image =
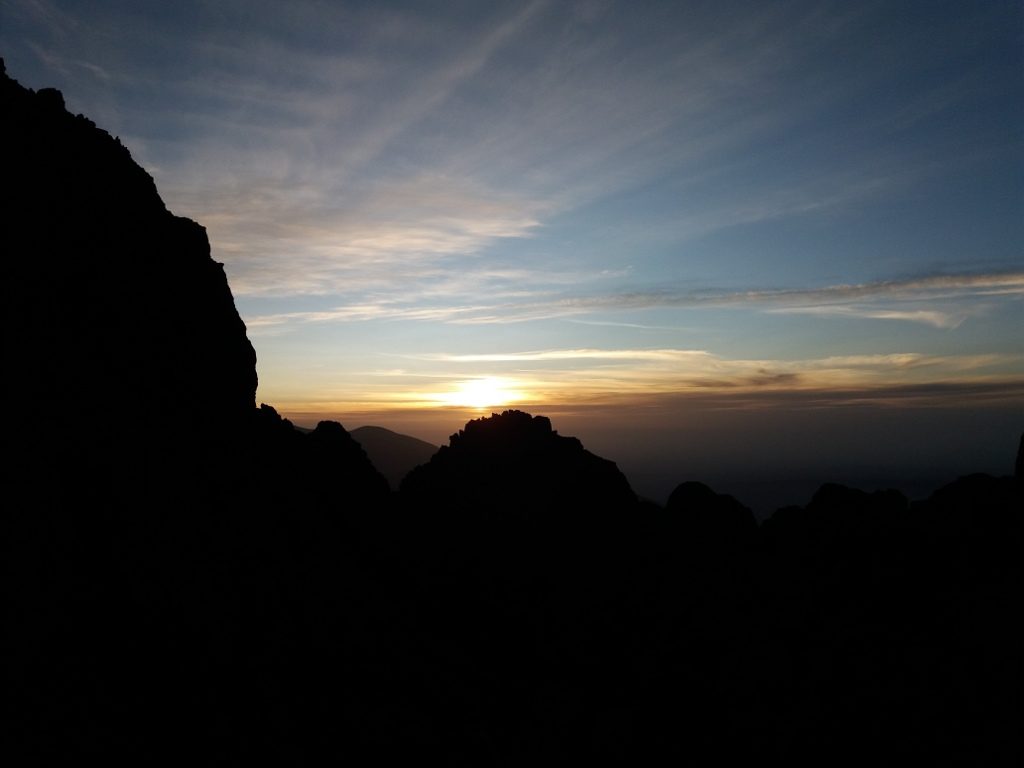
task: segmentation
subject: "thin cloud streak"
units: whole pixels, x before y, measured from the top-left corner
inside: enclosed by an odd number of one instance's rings
[[[634,292],[605,297],[592,297],[565,300],[567,304],[583,307],[631,309],[664,306],[788,305],[797,306],[887,299],[896,300],[946,299],[972,295],[1024,295],[1024,271],[986,274],[935,275],[901,280],[880,281],[850,285],[837,285],[814,289],[765,289],[736,292],[693,292],[682,294],[667,292]]]
[[[415,356],[415,359],[449,362],[467,363],[490,362],[520,362],[543,361],[585,360],[648,361],[676,362],[696,358],[708,357],[709,353],[702,350],[653,349],[647,350],[634,349],[616,350],[587,349],[576,349],[572,350],[550,350],[515,353],[489,354],[430,354]]]
[[[1024,401],[1024,378],[1012,368],[1019,367],[1024,355],[929,355],[918,353],[843,356],[793,361],[728,359],[698,350],[553,350],[512,355],[426,355],[414,359],[466,366],[462,373],[448,368],[412,372],[404,368],[371,372],[380,380],[369,397],[356,380],[327,390],[315,401],[286,396],[279,399],[289,410],[355,412],[365,410],[426,409],[444,406],[468,381],[496,379],[516,398],[511,403],[528,408],[538,404],[553,408],[670,402],[670,398],[723,398],[723,407],[755,407],[783,399],[822,406],[854,402],[884,404],[910,398],[932,406],[960,404],[959,393],[979,392],[994,402]],[[605,362],[597,367],[545,367],[549,362],[574,363]],[[541,363],[537,368],[522,367],[530,363]],[[516,367],[501,367],[500,363],[514,363]]]
[[[896,281],[882,281],[852,285],[838,285],[815,289],[752,290],[740,292],[701,292],[673,293],[669,291],[624,293],[616,295],[564,298],[552,303],[503,307],[504,315],[495,313],[473,318],[459,318],[458,322],[498,323],[560,317],[597,311],[640,310],[664,307],[696,308],[703,307],[743,307],[777,312],[794,311],[855,315],[869,318],[921,322],[943,328],[957,327],[963,320],[956,315],[936,310],[910,310],[899,308],[839,308],[842,304],[855,302],[934,301],[960,300],[981,297],[1014,297],[1024,295],[1024,271],[987,274],[940,275]]]
[[[206,99],[243,94],[240,108],[203,116],[213,121],[206,130],[212,145],[189,163],[193,172],[160,182],[178,211],[206,223],[221,256],[239,296],[326,294],[340,289],[349,276],[383,261],[396,265],[443,255],[475,254],[501,238],[527,236],[560,211],[575,209],[672,168],[682,177],[700,178],[711,160],[800,121],[792,103],[761,109],[727,106],[726,94],[753,93],[797,66],[810,45],[790,28],[791,11],[752,14],[743,25],[706,34],[678,30],[679,45],[661,44],[667,76],[658,81],[647,78],[649,62],[632,52],[611,74],[601,64],[618,42],[598,36],[590,42],[573,27],[565,29],[573,47],[549,49],[555,76],[531,71],[531,98],[518,97],[494,115],[452,98],[460,88],[481,78],[510,77],[491,61],[504,47],[517,45],[548,8],[537,2],[507,14],[456,57],[438,53],[415,68],[412,82],[363,117],[357,107],[381,89],[391,92],[387,62],[352,63],[352,54],[334,60],[320,53],[314,59],[280,46],[266,53],[295,73],[269,85],[252,82],[236,50],[210,41],[200,45],[200,55],[225,64],[214,92],[205,78],[187,82],[192,95]],[[889,183],[863,174],[863,163],[851,163],[851,170],[818,178],[733,191],[729,199],[679,217],[692,236],[739,224],[797,215],[856,202]],[[433,182],[410,196],[390,189],[378,196],[360,176],[360,169],[386,158],[387,148],[417,125],[453,109],[448,122],[460,125],[457,140],[443,142],[417,163]],[[237,120],[250,109],[258,110],[268,145],[263,153],[241,153],[219,137],[253,133],[253,126]],[[394,200],[444,200],[451,185],[473,185],[484,194],[456,196],[432,214],[393,204]],[[475,211],[474,201],[494,196],[500,188],[524,210],[521,216]],[[310,85],[297,94],[291,82],[305,72],[326,72],[341,86],[339,94]],[[366,73],[369,83],[353,84],[348,69]],[[848,18],[835,20],[829,34],[839,34]],[[417,20],[412,16],[398,25],[408,33]],[[684,143],[670,138],[679,129],[688,136]],[[333,116],[326,104],[345,104]]]
[[[404,306],[398,302],[338,307],[332,311],[300,312],[247,318],[247,323],[260,326],[289,322],[313,322],[388,319],[426,319],[461,324],[493,324],[557,318],[603,311],[656,309],[661,307],[708,308],[729,307],[758,309],[773,313],[831,315],[921,323],[942,329],[959,328],[970,311],[876,306],[863,306],[867,302],[931,302],[1024,296],[1024,272],[1003,273],[924,276],[900,281],[889,281],[798,290],[757,290],[724,293],[698,292],[675,294],[670,292],[630,293],[606,296],[562,298],[541,302],[514,302],[460,306]]]
[[[852,306],[812,306],[808,307],[778,308],[766,310],[777,314],[806,314],[820,316],[838,316],[871,319],[898,320],[920,323],[942,329],[956,329],[968,318],[966,313],[951,313],[932,310],[886,310]]]
[[[760,368],[788,366],[798,369],[815,369],[869,367],[891,367],[906,368],[933,365],[949,366],[954,363],[960,368],[975,368],[1024,359],[1024,355],[969,355],[941,356],[918,353],[900,353],[830,356],[823,358],[787,362],[762,360],[741,361],[737,360],[727,361],[705,350],[677,349],[565,349],[502,353],[464,354],[439,353],[399,356],[411,359],[428,361],[460,363],[503,362],[532,362],[590,360],[603,360],[621,362],[651,362],[681,364],[699,364],[720,363]]]
[[[323,295],[342,292],[354,282],[379,283],[386,272],[394,282],[412,281],[416,265],[480,254],[503,239],[532,237],[556,216],[668,174],[701,192],[746,146],[784,133],[885,73],[885,63],[843,72],[841,87],[806,89],[806,58],[858,26],[860,12],[835,10],[824,27],[821,15],[784,6],[743,14],[741,23],[723,24],[712,14],[654,30],[642,19],[617,17],[614,5],[576,19],[546,2],[509,6],[480,23],[463,25],[408,11],[349,10],[325,16],[320,6],[297,3],[291,16],[335,29],[346,44],[306,50],[289,39],[297,27],[288,18],[263,28],[243,45],[215,26],[187,45],[190,58],[204,63],[204,74],[173,81],[189,111],[156,116],[199,133],[184,156],[164,157],[161,138],[133,130],[144,166],[163,168],[158,181],[172,209],[208,226],[216,257],[224,261],[236,295],[247,297]],[[830,166],[740,186],[725,184],[726,195],[686,194],[687,204],[671,217],[674,240],[696,237],[725,228],[848,207],[898,188],[927,165],[926,159],[875,150],[868,162],[863,153],[833,153]],[[586,310],[569,302],[561,306],[513,308],[511,318],[498,311],[460,322],[490,323],[570,315]],[[936,110],[971,91],[945,88],[923,91],[916,99]],[[622,22],[656,34],[646,50],[622,46]],[[99,69],[122,72],[126,82],[148,86],[154,74],[144,66],[133,71],[98,60]],[[510,66],[501,53],[530,51],[536,66]],[[172,31],[153,29],[159,50],[181,48]],[[505,95],[479,103],[463,95],[482,86]],[[437,46],[440,30],[455,35],[456,45]],[[146,115],[132,112],[125,121],[138,125]],[[49,46],[50,56],[61,56],[62,46]]]

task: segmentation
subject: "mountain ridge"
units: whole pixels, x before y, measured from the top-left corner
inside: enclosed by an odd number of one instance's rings
[[[5,301],[4,466],[5,507],[0,550],[6,585],[0,748],[13,764],[80,764],[99,754],[128,762],[299,763],[503,765],[599,763],[819,763],[837,753],[852,762],[1002,764],[1019,751],[1019,638],[1022,436],[1014,477],[966,476],[913,503],[897,491],[869,493],[825,483],[806,506],[782,509],[759,528],[743,504],[698,482],[680,483],[664,508],[638,499],[618,466],[556,431],[547,417],[511,410],[468,422],[393,492],[351,432],[332,420],[301,431],[269,405],[255,406],[256,361],[221,266],[212,261],[203,227],[168,213],[148,176],[120,144],[85,118],[69,116],[57,92],[25,90],[2,74],[0,144],[5,163],[3,244],[10,268]]]
[[[374,465],[388,481],[393,490],[397,490],[405,476],[416,467],[429,461],[439,447],[418,438],[379,426],[365,425],[351,430],[349,433],[364,449]]]

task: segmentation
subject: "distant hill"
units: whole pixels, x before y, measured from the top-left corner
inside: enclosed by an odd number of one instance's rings
[[[437,446],[413,437],[375,426],[364,426],[352,430],[349,434],[361,445],[376,468],[388,481],[393,489],[397,490],[403,478],[414,468],[429,461],[438,450]]]

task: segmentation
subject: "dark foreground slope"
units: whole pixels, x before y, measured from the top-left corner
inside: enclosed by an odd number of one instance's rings
[[[386,503],[388,486],[339,424],[323,423],[310,435],[301,435],[269,408],[255,409],[256,360],[220,264],[212,261],[204,228],[167,211],[151,180],[116,139],[84,117],[68,114],[59,91],[28,91],[0,71],[2,248],[5,266],[3,301],[3,509],[0,541],[5,589],[2,670],[2,748],[20,756],[15,764],[80,762],[87,755],[195,755],[205,737],[224,734],[211,756],[237,753],[261,718],[245,723],[245,701],[265,701],[256,668],[278,680],[283,656],[300,655],[313,628],[304,622],[305,607],[344,547],[355,547],[365,510]]]
[[[64,110],[56,92],[32,93],[3,77],[0,148],[4,155],[5,355],[3,505],[0,551],[5,590],[0,669],[0,747],[6,764],[394,764],[503,765],[809,763],[918,764],[1011,764],[1019,758],[1021,478],[973,476],[957,480],[916,506],[900,494],[824,486],[806,507],[784,509],[759,528],[743,504],[694,481],[680,485],[665,509],[638,502],[618,468],[553,430],[547,419],[513,411],[471,422],[394,494],[342,426],[327,421],[305,435],[267,406],[254,408],[255,362],[220,266],[212,261],[202,227],[167,213],[148,177],[111,136]]]

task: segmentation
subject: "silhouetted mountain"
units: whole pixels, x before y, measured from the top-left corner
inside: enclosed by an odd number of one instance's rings
[[[251,504],[265,506],[270,498],[267,494],[277,494],[274,504],[331,510],[339,514],[352,504],[379,504],[387,498],[389,488],[386,481],[374,467],[359,443],[336,421],[320,421],[314,430],[300,431],[287,419],[282,419],[272,407],[262,404],[252,419],[248,430],[236,449],[243,460],[244,471],[240,476],[257,489]]]
[[[613,462],[598,457],[585,450],[577,439],[558,435],[547,418],[509,409],[503,413],[471,421],[434,454],[428,463],[413,470],[402,483],[401,490],[406,497],[427,505],[436,503],[448,508],[478,509],[485,515],[510,515],[522,520],[542,520],[553,513],[580,515],[601,510],[620,509],[637,501],[628,482]]]
[[[5,596],[0,673],[0,750],[9,765],[128,762],[493,765],[830,763],[999,765],[1020,763],[1021,443],[1016,477],[963,476],[913,505],[898,491],[867,492],[824,484],[806,506],[781,509],[759,529],[746,506],[695,481],[679,485],[665,509],[638,502],[618,467],[553,430],[547,418],[511,411],[470,422],[391,493],[360,444],[335,421],[302,432],[268,405],[254,408],[255,360],[220,266],[211,260],[203,228],[167,213],[149,177],[111,136],[64,110],[60,93],[23,89],[4,74],[0,87],[5,257],[4,509],[0,537]]]
[[[405,476],[414,468],[429,461],[439,447],[413,437],[397,433],[381,427],[371,426],[364,426],[352,430],[350,434],[363,447],[373,464],[388,481],[391,487],[397,490]]]
[[[6,365],[19,372],[6,383],[7,402],[19,404],[8,416],[9,430],[19,435],[27,469],[77,455],[70,487],[81,494],[80,484],[104,483],[100,495],[123,493],[140,480],[174,488],[180,478],[165,475],[167,464],[187,459],[176,452],[187,436],[189,454],[218,451],[202,443],[209,432],[233,429],[253,409],[256,384],[255,355],[234,305],[222,266],[212,260],[204,228],[167,211],[149,175],[133,162],[125,146],[84,117],[67,113],[61,93],[51,88],[33,92],[0,75],[0,145],[3,156],[2,208],[4,212],[3,248],[6,261],[4,316]],[[50,476],[40,482],[38,492],[49,498],[68,487]]]
[[[10,372],[3,391],[5,512],[0,547],[10,598],[6,611],[3,746],[32,762],[76,762],[92,752],[149,759],[157,755],[194,754],[216,721],[236,740],[251,728],[275,728],[265,693],[253,693],[259,666],[278,690],[288,678],[288,658],[309,650],[311,633],[323,633],[325,607],[338,598],[340,573],[368,534],[367,512],[384,510],[389,494],[386,482],[340,425],[325,422],[305,437],[269,408],[255,409],[255,357],[220,265],[212,260],[204,228],[167,211],[152,181],[118,141],[85,118],[67,113],[59,91],[24,89],[0,73],[0,150],[3,154],[3,249],[7,265],[4,301],[4,358]],[[236,725],[225,721],[231,711],[243,717]],[[285,747],[268,735],[261,743]]]
[[[732,541],[752,539],[757,532],[757,523],[751,511],[731,496],[716,493],[704,484],[691,481],[679,485],[671,494],[666,505],[666,512],[693,537],[705,540],[710,538]]]

